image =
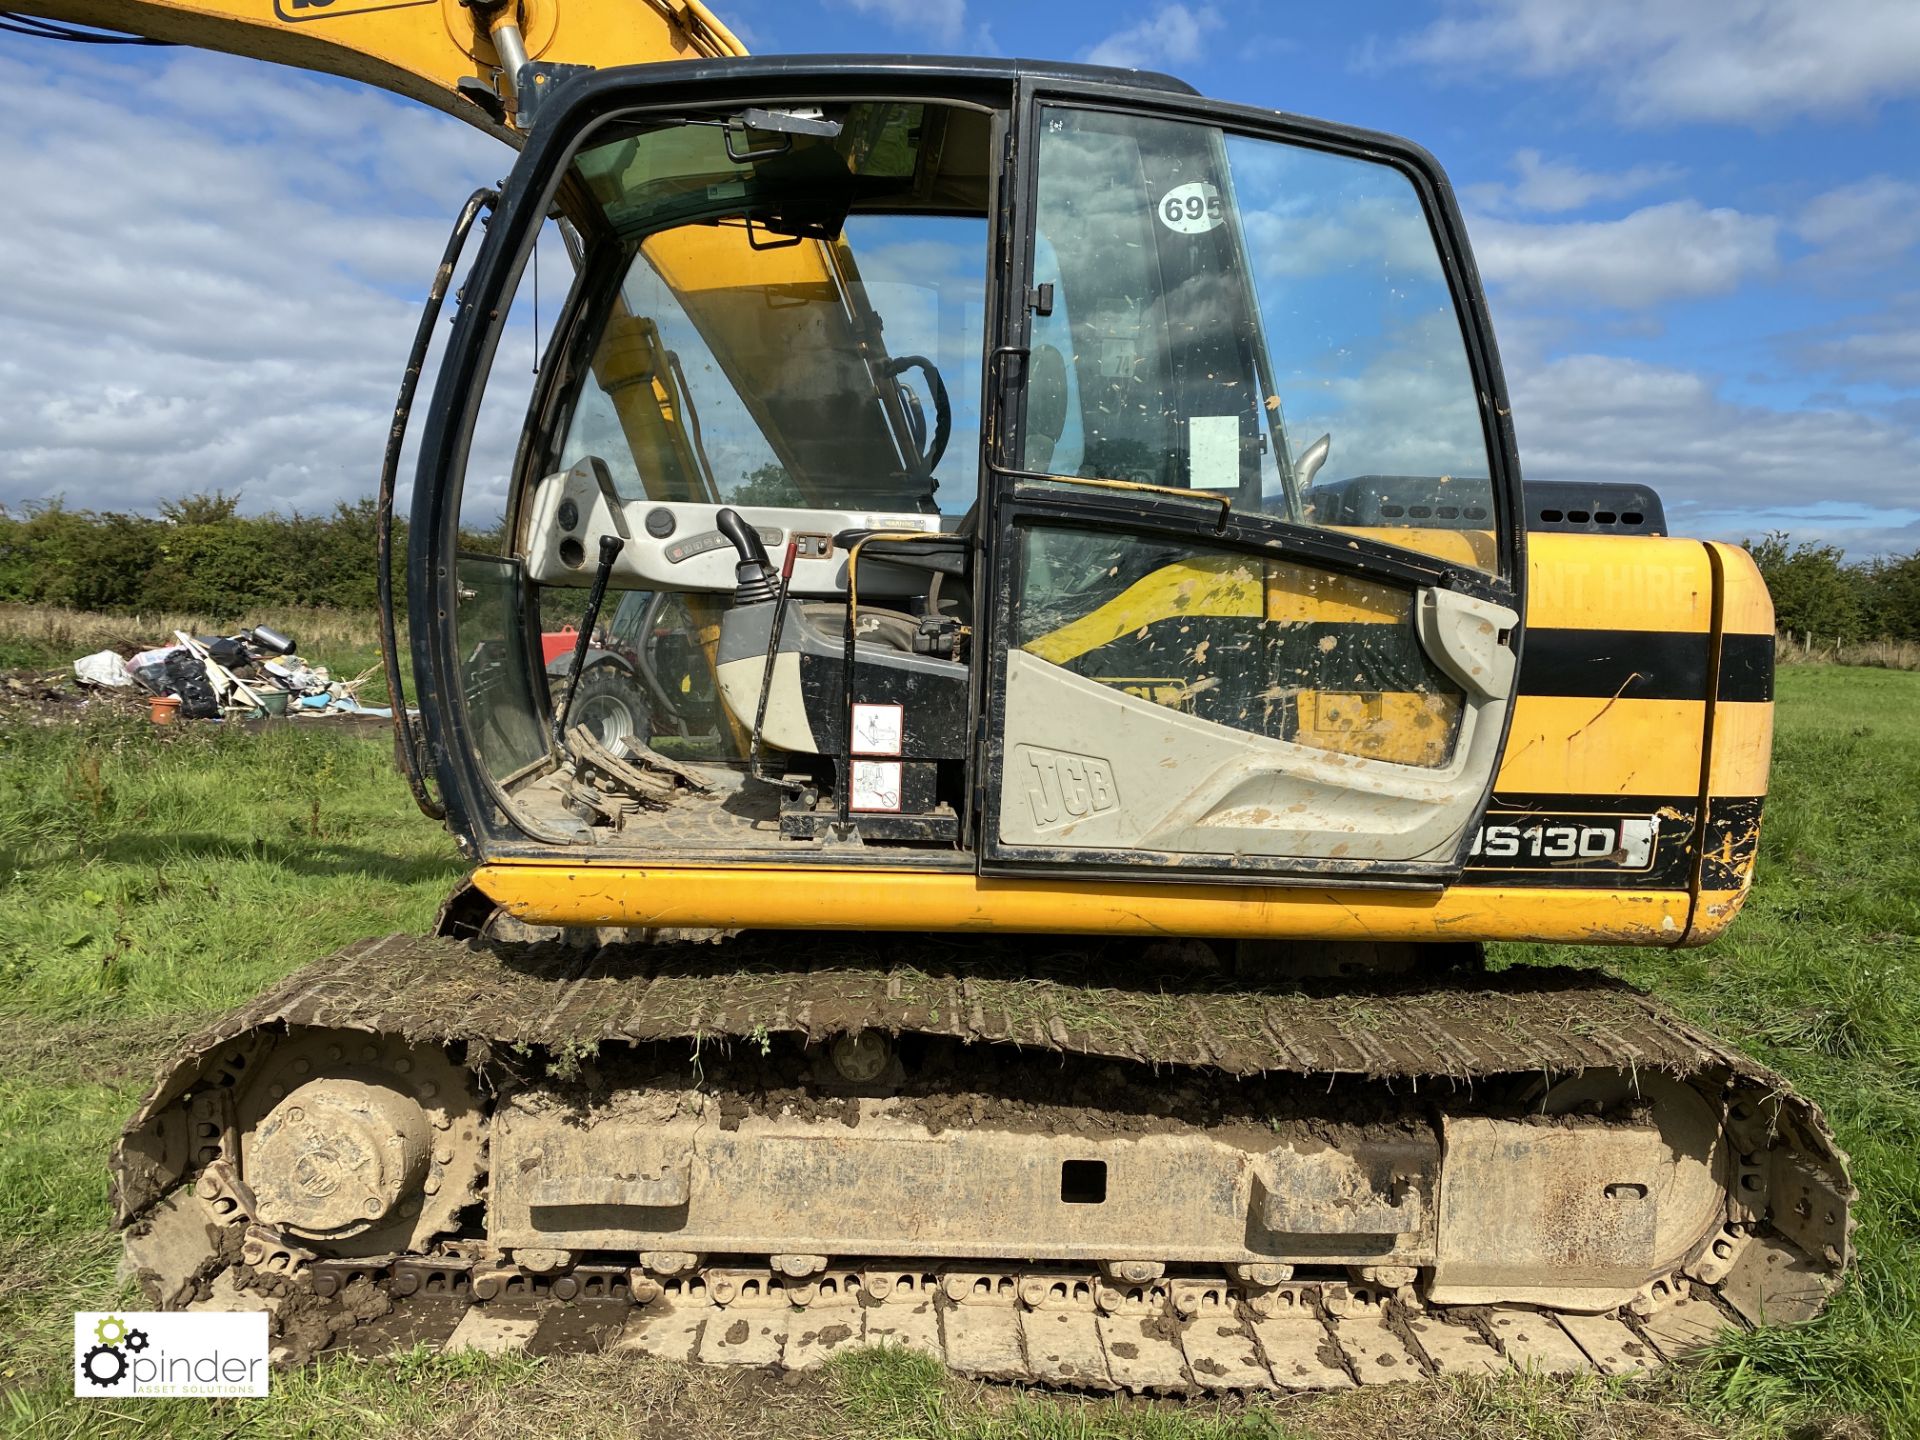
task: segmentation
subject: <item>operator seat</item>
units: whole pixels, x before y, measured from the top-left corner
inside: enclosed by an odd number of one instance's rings
[[[716,670],[720,693],[735,722],[751,732],[758,720],[762,742],[793,753],[837,756],[845,753],[849,605],[837,601],[789,600],[776,628],[777,595],[764,547],[755,532],[732,511],[722,510],[715,523],[734,543],[740,558],[735,603],[722,620]],[[836,548],[859,551],[861,561],[922,569],[928,573],[926,617],[922,622],[893,610],[861,607],[855,619],[851,650],[854,704],[901,706],[902,758],[917,760],[960,760],[969,753],[969,666],[958,657],[959,645],[940,640],[972,619],[971,585],[979,511],[977,500],[950,532],[893,541],[861,529],[835,535]],[[1030,355],[1025,451],[1033,468],[1046,470],[1066,427],[1070,399],[1066,361],[1056,346],[1041,344]],[[778,629],[777,651],[770,671],[766,656]]]
[[[758,718],[762,743],[791,753],[839,756],[845,754],[849,648],[853,664],[852,699],[857,705],[898,707],[899,750],[868,751],[915,761],[960,760],[968,753],[969,666],[932,645],[922,621],[898,611],[863,604],[854,616],[852,644],[848,643],[849,602],[790,598],[782,604],[760,538],[733,511],[722,510],[715,523],[735,543],[740,559],[734,605],[722,617],[715,672],[723,702],[736,723],[751,732]],[[861,567],[877,563],[925,570],[932,577],[969,580],[974,542],[966,535],[937,533],[896,540],[857,530],[836,535],[835,547],[850,551],[858,545]],[[778,639],[770,671],[766,658]]]

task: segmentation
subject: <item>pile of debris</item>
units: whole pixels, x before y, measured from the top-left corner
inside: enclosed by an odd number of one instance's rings
[[[358,692],[381,672],[376,666],[349,680],[336,680],[326,666],[311,665],[297,653],[297,641],[263,625],[225,636],[194,636],[175,630],[171,644],[160,644],[126,655],[110,648],[75,660],[72,670],[82,686],[149,696],[156,721],[295,716],[355,715],[390,718],[391,708],[362,704]]]

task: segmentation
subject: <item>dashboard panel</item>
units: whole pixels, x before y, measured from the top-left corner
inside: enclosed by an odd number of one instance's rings
[[[535,487],[522,536],[528,574],[539,585],[588,587],[592,584],[601,535],[616,534],[626,542],[613,568],[611,582],[616,588],[725,593],[735,590],[737,553],[715,526],[719,509],[734,508],[757,532],[777,567],[790,540],[799,544],[791,593],[804,598],[829,598],[846,593],[846,551],[834,543],[834,536],[853,529],[938,533],[942,522],[938,515],[858,510],[834,510],[621,499],[602,465],[589,458],[567,471],[548,476]],[[900,597],[925,592],[926,571],[892,565],[876,558],[861,562],[861,593]]]

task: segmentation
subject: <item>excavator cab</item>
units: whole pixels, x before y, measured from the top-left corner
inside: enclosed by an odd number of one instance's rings
[[[1242,878],[1252,873],[1440,884],[1458,874],[1485,806],[1506,727],[1523,605],[1514,459],[1497,362],[1445,182],[1417,149],[1381,137],[1200,100],[1173,80],[1072,67],[751,61],[596,72],[547,100],[464,290],[415,489],[412,595],[419,672],[430,750],[457,829],[486,855],[616,858],[699,867],[744,862]],[[669,735],[607,743],[568,717],[575,677],[538,649],[558,610],[669,596],[677,674],[634,679],[705,714]],[[535,249],[543,221],[563,234],[574,275],[539,344],[537,372],[519,429],[477,422],[502,369],[526,364],[501,338],[539,280]],[[461,538],[462,488],[506,474],[499,547]],[[1389,519],[1343,500],[1375,476],[1420,476],[1422,502]]]

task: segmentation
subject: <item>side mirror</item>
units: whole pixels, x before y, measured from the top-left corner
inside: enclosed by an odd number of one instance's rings
[[[1041,343],[1030,354],[1026,422],[1026,467],[1044,472],[1050,468],[1054,451],[1066,428],[1069,404],[1068,376],[1064,357],[1057,347]]]
[[[1295,475],[1298,486],[1303,491],[1312,485],[1315,477],[1330,456],[1331,442],[1330,434],[1323,434],[1302,453],[1295,465]]]

